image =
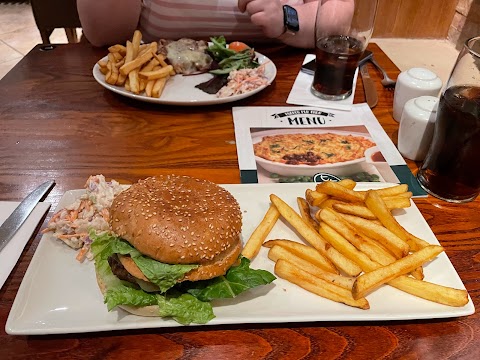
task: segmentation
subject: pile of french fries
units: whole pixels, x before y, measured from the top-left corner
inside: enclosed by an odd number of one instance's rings
[[[145,96],[159,98],[162,93],[169,78],[175,74],[173,67],[165,62],[165,56],[157,54],[158,42],[153,42],[146,44],[141,44],[142,40],[142,33],[138,30],[136,30],[131,41],[127,41],[125,46],[120,44],[109,47],[108,59],[97,61],[101,72],[105,75],[105,81],[109,84],[119,86],[124,86],[126,90],[137,95],[145,91]]]
[[[299,213],[274,194],[270,195],[271,205],[261,222],[252,234],[241,254],[252,260],[258,253],[262,245],[269,248],[268,257],[275,262],[275,272],[278,276],[322,297],[362,309],[370,309],[366,296],[383,285],[387,284],[407,293],[435,302],[447,305],[460,307],[468,303],[468,295],[466,291],[447,287],[428,282],[423,280],[423,265],[432,260],[444,250],[441,246],[432,245],[410,233],[400,225],[392,214],[392,210],[409,207],[412,194],[404,184],[375,190],[355,191],[356,182],[347,179],[339,182],[325,182],[317,184],[315,191],[308,188],[304,198],[298,197]],[[285,239],[265,240],[281,215],[309,245]]]

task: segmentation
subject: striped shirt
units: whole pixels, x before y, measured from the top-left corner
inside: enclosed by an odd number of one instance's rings
[[[146,41],[157,40],[161,38],[170,39],[178,39],[184,37],[199,39],[207,39],[212,36],[224,35],[228,41],[238,40],[243,41],[248,41],[266,39],[260,27],[251,23],[248,13],[241,13],[238,8],[238,0],[143,0],[143,6],[140,21],[140,28]],[[298,4],[304,2],[297,0],[285,0],[284,3]]]

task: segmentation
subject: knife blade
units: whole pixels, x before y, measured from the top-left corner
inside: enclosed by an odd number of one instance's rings
[[[19,229],[41,199],[50,192],[55,185],[55,181],[49,181],[40,185],[27,196],[16,208],[0,227],[0,252],[5,247]]]
[[[366,101],[370,108],[372,108],[376,106],[378,102],[378,95],[373,81],[369,75],[368,70],[368,64],[366,63],[361,66],[360,67],[360,72],[362,79],[365,92]]]

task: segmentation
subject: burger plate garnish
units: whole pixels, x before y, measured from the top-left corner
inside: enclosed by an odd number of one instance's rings
[[[270,283],[276,278],[268,271],[250,269],[248,259],[240,256],[242,245],[240,237],[242,221],[240,208],[234,197],[226,190],[209,181],[183,176],[168,175],[148,178],[140,181],[116,196],[110,209],[110,224],[113,233],[93,234],[92,251],[94,255],[98,283],[103,294],[109,311],[118,306],[136,315],[170,317],[182,324],[196,323],[201,324],[206,323],[214,317],[210,301],[215,299],[232,298],[244,291],[257,286]]]

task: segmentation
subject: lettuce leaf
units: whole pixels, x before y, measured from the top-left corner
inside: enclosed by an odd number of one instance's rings
[[[175,297],[169,294],[151,294],[135,288],[133,284],[121,280],[114,275],[108,263],[108,257],[116,253],[133,255],[137,258],[140,253],[124,241],[107,233],[96,234],[92,231],[89,236],[94,240],[91,246],[92,252],[95,257],[95,265],[98,275],[108,288],[103,298],[109,311],[120,305],[125,305],[139,307],[154,305],[159,305],[159,316],[166,317],[171,317],[182,324],[196,323],[203,324],[214,318],[213,310],[210,303],[199,300],[191,295],[174,293]],[[151,271],[155,272],[156,265],[152,267],[151,264],[147,264]]]
[[[92,244],[92,252],[96,255],[96,248],[100,248],[102,245],[102,249],[105,253],[104,257],[107,261],[109,256],[114,254],[129,255],[145,276],[153,283],[159,287],[161,292],[165,292],[177,284],[178,280],[184,276],[188,272],[198,267],[198,265],[174,265],[162,263],[143,255],[126,241],[120,238],[108,234],[104,234],[99,237],[95,237],[95,241]]]
[[[222,36],[209,38],[213,44],[208,47],[208,51],[218,63],[218,69],[212,69],[209,73],[216,75],[226,75],[235,70],[250,68],[255,68],[259,66],[259,64],[255,59],[255,51],[250,48],[237,52],[229,49],[227,46],[226,39]]]
[[[91,233],[90,237],[94,240],[91,246],[95,259],[95,265],[98,273],[107,288],[104,299],[109,311],[119,305],[126,305],[140,307],[152,305],[159,305],[159,316],[171,317],[181,324],[187,324],[192,323],[203,324],[214,318],[213,310],[209,301],[215,299],[232,298],[245,291],[254,287],[271,283],[277,278],[267,271],[249,268],[250,261],[242,256],[240,264],[229,269],[225,275],[209,280],[193,282],[183,282],[175,285],[178,273],[184,274],[199,265],[172,265],[164,264],[142,255],[127,242],[119,238],[106,233],[98,234]],[[137,265],[150,280],[160,286],[169,287],[164,293],[150,293],[137,289],[133,284],[119,279],[112,272],[107,258],[114,254],[130,255]],[[173,282],[175,286],[169,286]]]
[[[182,294],[176,297],[172,297],[157,295],[158,304],[160,308],[160,316],[169,316],[178,322],[185,325],[190,323],[205,324],[215,317],[212,307],[210,303],[201,301],[189,294]]]
[[[202,301],[210,301],[216,299],[233,298],[245,291],[258,286],[268,284],[274,281],[276,277],[268,271],[249,268],[250,260],[242,256],[240,265],[230,268],[225,275],[209,280],[193,282],[186,282],[178,285],[185,291],[191,294]]]
[[[157,297],[153,294],[148,293],[142,290],[141,290],[126,286],[115,286],[115,287],[108,289],[105,295],[105,302],[107,306],[108,311],[110,311],[119,305],[127,305],[131,306],[140,307],[154,305],[158,305]]]

